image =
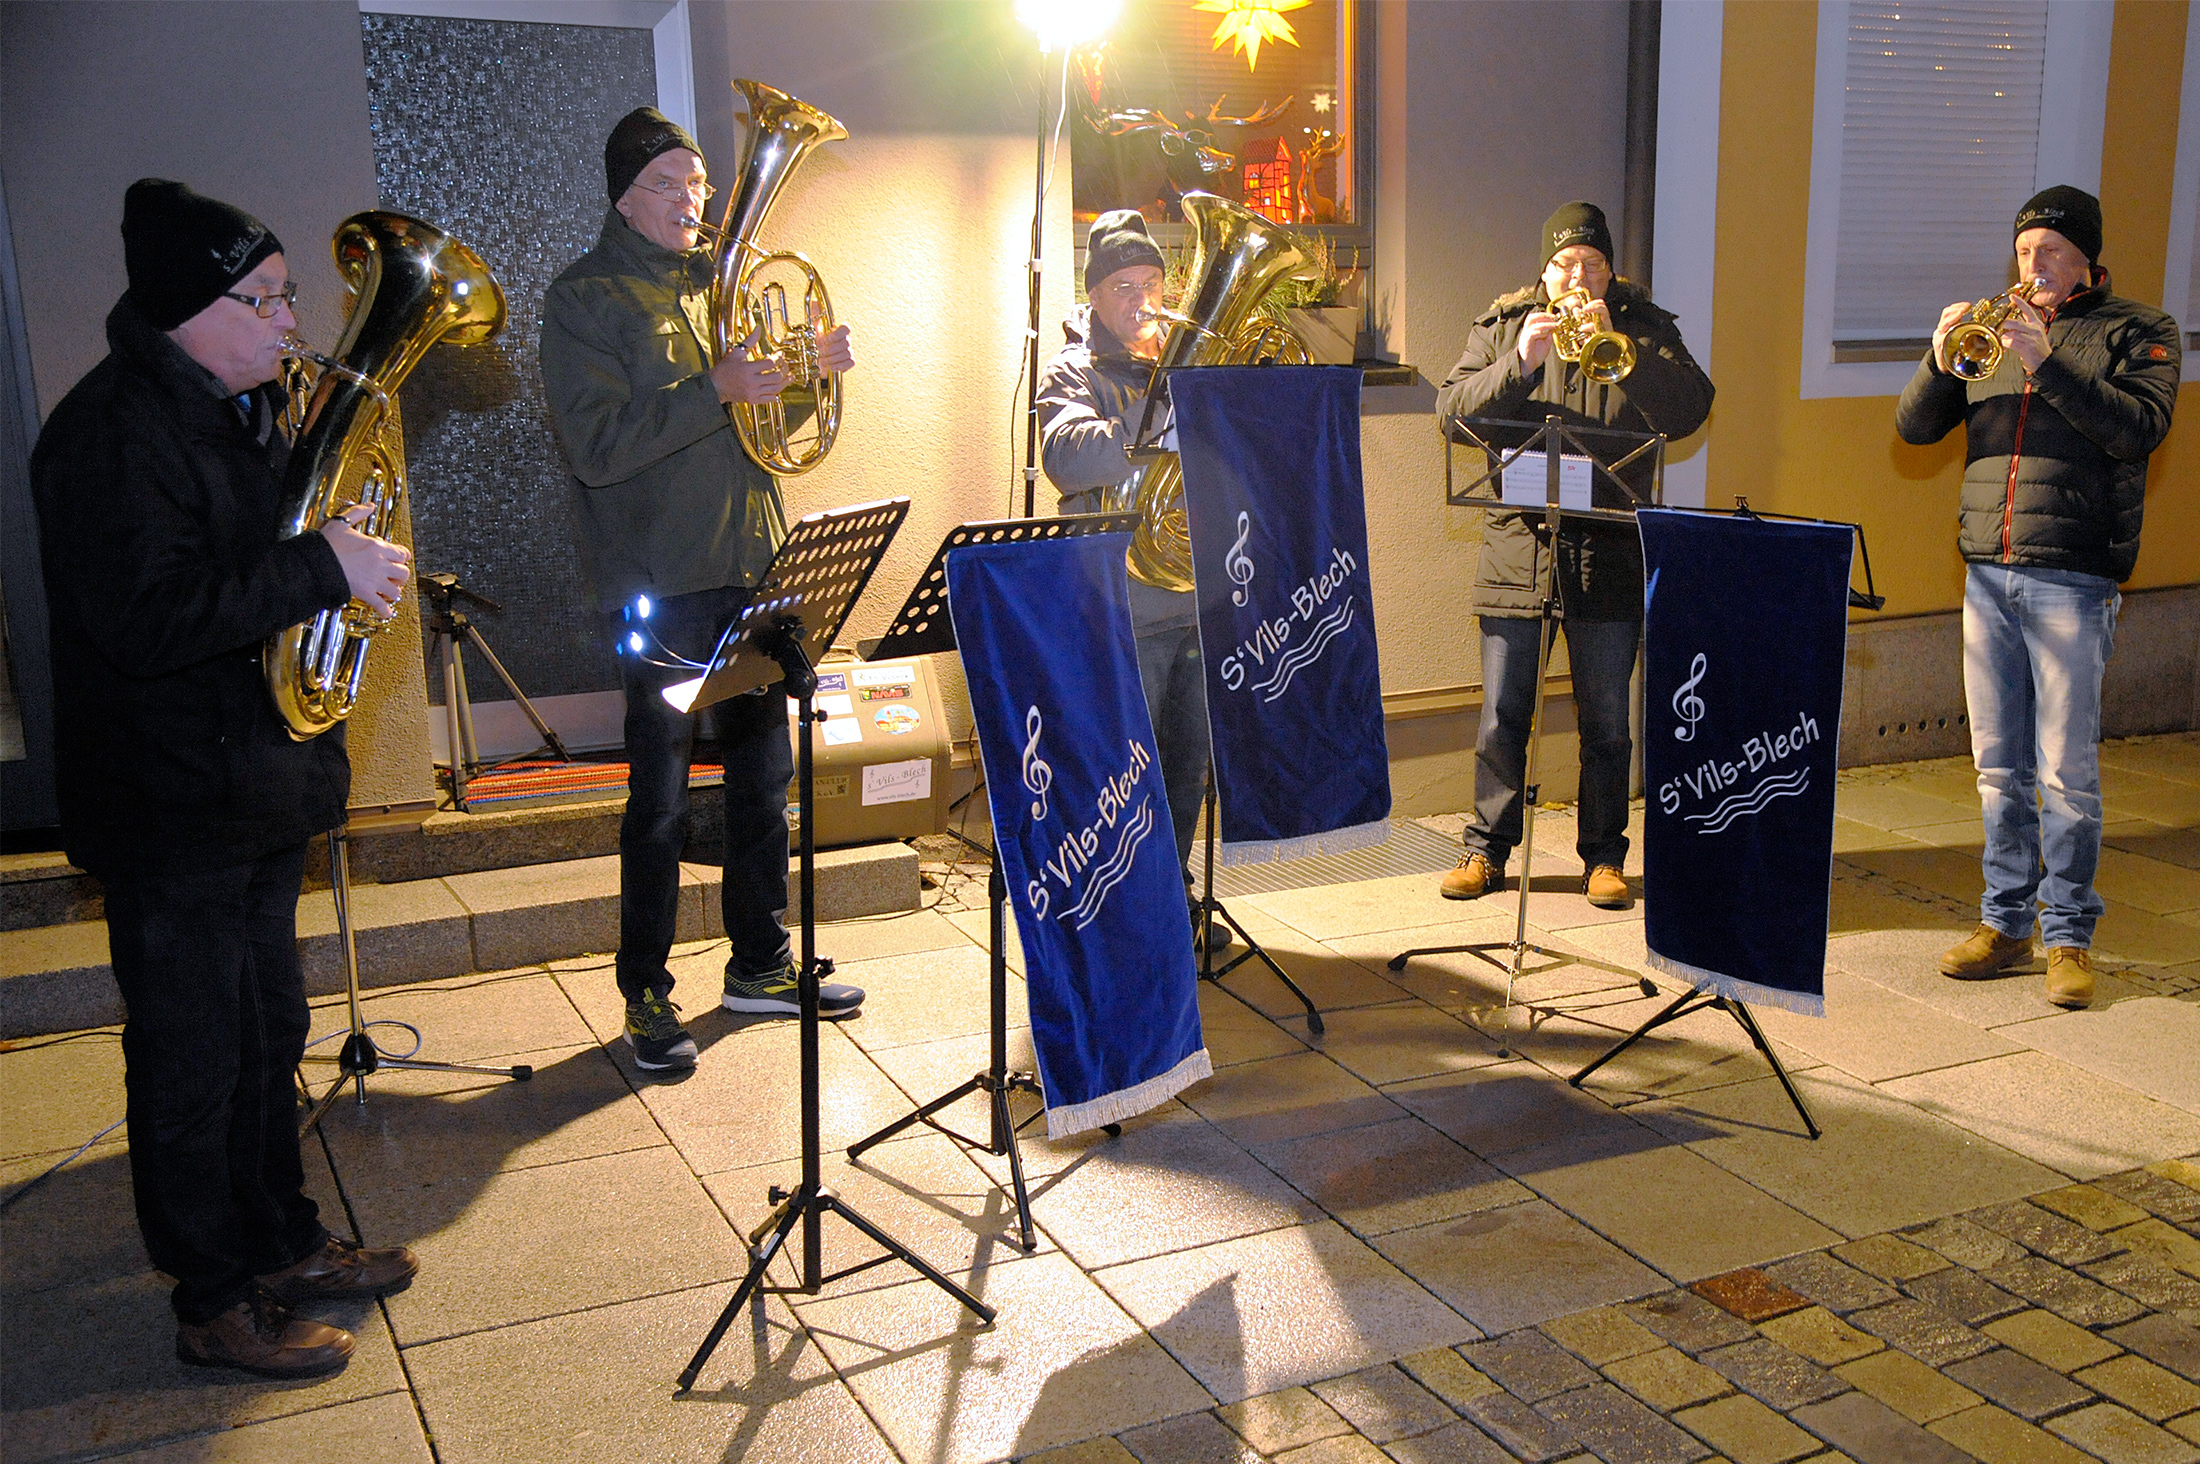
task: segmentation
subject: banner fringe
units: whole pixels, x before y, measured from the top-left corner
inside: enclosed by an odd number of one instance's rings
[[[1102,1095],[1075,1105],[1046,1108],[1047,1137],[1051,1140],[1121,1122],[1168,1101],[1185,1088],[1212,1075],[1212,1064],[1207,1050],[1203,1046],[1168,1071],[1133,1086]]]
[[[1806,993],[1779,989],[1688,964],[1662,955],[1653,950],[1648,952],[1647,963],[1652,970],[1686,982],[1712,995],[1753,1005],[1776,1007],[1803,1015],[1822,1018],[1825,1014],[1823,993]]]
[[[1359,825],[1288,839],[1263,841],[1223,842],[1218,845],[1219,860],[1226,867],[1349,853],[1386,842],[1392,833],[1388,817]]]

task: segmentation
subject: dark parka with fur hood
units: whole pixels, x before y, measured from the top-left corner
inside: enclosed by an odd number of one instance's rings
[[[1456,416],[1501,418],[1530,424],[1517,433],[1478,432],[1499,447],[1515,446],[1551,412],[1569,423],[1685,437],[1703,424],[1712,404],[1714,387],[1683,344],[1674,316],[1654,304],[1638,284],[1615,277],[1604,296],[1615,328],[1634,340],[1638,363],[1624,382],[1607,387],[1594,382],[1552,353],[1536,371],[1525,371],[1516,346],[1528,313],[1548,304],[1540,282],[1496,299],[1473,323],[1465,351],[1440,388],[1436,407],[1440,424]],[[1638,534],[1631,524],[1576,522],[1561,528],[1556,573],[1567,614],[1585,621],[1642,619],[1642,564]],[[1538,615],[1541,556],[1548,551],[1539,515],[1524,512],[1487,514],[1474,594],[1477,614],[1518,618]],[[1619,491],[1600,481],[1594,498],[1598,507],[1626,507]],[[1629,484],[1647,495],[1647,464]]]
[[[2028,379],[2014,351],[2005,352],[1995,376],[1973,384],[1942,372],[1929,351],[1898,403],[1897,428],[1904,441],[1921,445],[1939,441],[1960,422],[1966,426],[1966,463],[1961,494],[1959,545],[1964,560],[2076,571],[2120,582],[2131,576],[2138,556],[2148,458],[2168,433],[2179,385],[2182,350],[2174,320],[2158,309],[2110,294],[2108,274],[2096,266],[2090,284],[2057,310],[2047,325],[2051,352]]]
[[[63,398],[42,429],[30,464],[40,527],[55,684],[57,788],[66,853],[91,872],[163,873],[246,863],[298,844],[344,820],[350,776],[341,727],[304,742],[293,741],[275,709],[259,663],[263,639],[351,598],[336,552],[318,532],[279,541],[281,435],[260,441],[217,381],[162,333],[125,296],[107,318],[110,353]],[[265,386],[253,394],[257,421],[272,422],[273,392]]]

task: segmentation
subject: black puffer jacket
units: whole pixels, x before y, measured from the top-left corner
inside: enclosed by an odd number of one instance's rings
[[[1615,328],[1635,340],[1638,363],[1623,383],[1601,386],[1553,355],[1533,372],[1524,370],[1516,347],[1528,313],[1548,304],[1541,284],[1501,296],[1473,323],[1464,353],[1439,390],[1437,409],[1440,424],[1456,416],[1514,419],[1529,424],[1518,432],[1477,432],[1499,448],[1517,445],[1552,412],[1573,425],[1606,426],[1633,432],[1661,432],[1673,440],[1694,432],[1709,415],[1714,387],[1683,344],[1674,316],[1654,304],[1639,286],[1623,278],[1612,281],[1605,298]],[[1642,562],[1638,535],[1631,524],[1578,521],[1561,528],[1556,573],[1567,614],[1581,620],[1639,620],[1643,614]],[[1504,617],[1534,616],[1541,611],[1537,589],[1545,536],[1536,513],[1489,513],[1474,587],[1476,613]],[[1600,480],[1594,501],[1598,507],[1625,507],[1625,496]],[[1648,493],[1647,462],[1627,477],[1635,491]]]
[[[1936,443],[1960,422],[1966,426],[1967,458],[1961,493],[1959,547],[1966,561],[2023,565],[2088,573],[2120,582],[2131,576],[2138,555],[2148,457],[2168,434],[2180,379],[2182,349],[2175,321],[2159,309],[2112,295],[2106,271],[2095,268],[2092,283],[2055,312],[2047,328],[2052,352],[2028,379],[2014,352],[2006,352],[1995,376],[1973,384],[1941,372],[1929,352],[1899,400],[1896,429],[1906,442]]]
[[[31,460],[51,627],[56,704],[57,789],[67,855],[93,873],[166,871],[244,863],[302,841],[344,820],[350,770],[340,728],[301,744],[290,739],[263,681],[258,653],[264,637],[350,599],[336,553],[317,532],[278,542],[280,437],[263,447],[215,381],[124,299],[107,317],[110,354],[69,392],[44,425]]]

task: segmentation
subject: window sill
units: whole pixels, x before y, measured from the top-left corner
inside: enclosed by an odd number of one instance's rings
[[[1833,347],[1833,360],[1835,364],[1899,362],[1917,362],[1931,345],[1930,336],[1913,338],[1890,338],[1836,342]]]

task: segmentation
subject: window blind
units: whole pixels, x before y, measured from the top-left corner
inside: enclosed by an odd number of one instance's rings
[[[1833,336],[1835,343],[1913,339],[1928,337],[1944,305],[2001,290],[2010,272],[2011,220],[2035,188],[2047,18],[2047,0],[1851,0],[1847,41]]]

